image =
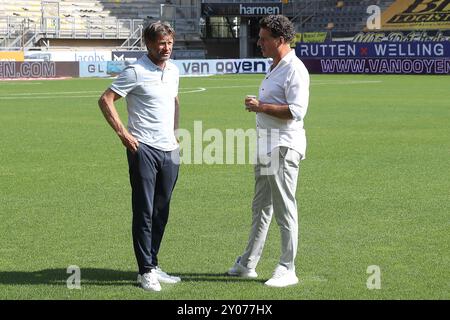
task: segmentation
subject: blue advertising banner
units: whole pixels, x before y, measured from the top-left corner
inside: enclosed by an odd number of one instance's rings
[[[316,59],[302,58],[303,63],[311,74],[398,74],[423,74],[450,75],[450,58],[330,58]]]
[[[121,73],[126,66],[132,63],[133,62],[125,61],[108,61],[107,66],[107,74],[111,76],[115,76]]]
[[[107,62],[102,61],[104,62],[79,62],[79,76],[82,77],[104,77],[108,76],[107,71]]]
[[[366,43],[342,42],[316,43],[297,43],[295,50],[298,57],[303,58],[383,58],[387,57],[398,58],[439,58],[450,57],[450,41],[432,42],[418,42],[388,42]]]
[[[116,76],[122,72],[124,68],[132,62],[126,61],[109,61],[105,62],[79,62],[79,77],[107,77]]]
[[[147,51],[127,51],[125,50],[121,51],[112,51],[111,61],[126,61],[133,62],[140,58],[143,55],[147,53]]]

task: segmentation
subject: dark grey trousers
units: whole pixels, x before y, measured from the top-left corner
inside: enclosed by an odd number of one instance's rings
[[[173,190],[177,180],[179,167],[179,149],[172,151],[162,151],[140,143],[137,152],[133,154],[127,149],[127,155],[129,167],[130,181],[132,192],[132,209],[133,213],[132,226],[132,233],[134,250],[139,270],[139,274],[143,274],[158,266],[158,261],[157,257],[165,229],[168,219],[170,202]]]

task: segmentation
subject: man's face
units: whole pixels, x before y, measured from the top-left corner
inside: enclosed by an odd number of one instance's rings
[[[151,57],[155,60],[159,62],[161,62],[169,60],[172,52],[174,41],[172,36],[168,35],[161,35],[155,40],[157,41],[150,41],[148,44],[148,50]]]
[[[272,36],[270,31],[264,28],[260,28],[259,34],[259,38],[257,44],[261,49],[263,56],[267,58],[274,58],[276,55],[278,46],[280,45],[281,41],[280,37],[274,37]]]

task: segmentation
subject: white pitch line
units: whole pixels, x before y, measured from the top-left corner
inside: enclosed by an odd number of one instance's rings
[[[179,93],[193,93],[206,91],[208,89],[201,87],[188,91],[181,91],[180,89]]]
[[[46,95],[63,95],[68,94],[87,93],[96,93],[101,94],[101,92],[99,91],[72,91],[68,92],[48,92],[30,93],[12,93],[5,96],[27,96]]]
[[[29,99],[50,99],[57,95],[68,98],[92,98],[99,97],[101,93],[100,91],[71,91],[69,92],[50,92],[28,93],[14,93],[1,96],[0,100]],[[221,89],[244,88],[255,88],[259,85],[242,85],[240,86],[222,86],[210,87],[184,88],[180,89],[179,94],[189,93],[195,93],[207,91],[209,89]],[[370,80],[364,81],[352,80],[346,81],[332,80],[327,81],[312,81],[310,85],[339,85],[358,84],[377,83],[381,83],[381,80]],[[75,94],[79,94],[80,93],[96,93],[96,95],[72,95]],[[187,91],[182,91],[182,90],[190,89]]]
[[[27,99],[53,99],[55,94],[59,94],[66,98],[95,98],[100,96],[101,92],[91,91],[85,91],[83,92],[72,92],[46,93],[31,93],[15,94],[11,94],[7,96],[0,97],[0,100],[6,100]],[[206,88],[201,88],[201,87],[193,90],[187,91],[180,91],[179,94],[189,93],[193,93],[206,91]],[[93,92],[99,93],[96,95],[63,95],[62,94],[86,93]],[[38,94],[41,96],[36,96]]]
[[[259,86],[257,85],[248,85],[244,86],[240,85],[241,86],[226,86],[210,87],[206,87],[205,90],[212,89],[220,89],[237,88],[253,87],[252,88]]]
[[[3,100],[11,100],[30,99],[53,99],[56,97],[52,96],[48,95],[49,96],[22,96],[18,97],[16,96],[0,97],[0,101]],[[99,98],[99,95],[86,95],[88,96],[80,95],[67,95],[65,96],[61,96],[59,97],[68,98]]]
[[[1,81],[3,80],[0,80],[1,85],[3,86],[8,85],[39,85],[43,83],[41,82],[20,82],[22,83],[16,82],[4,82],[2,83]]]
[[[365,81],[351,80],[347,81],[343,81],[329,82],[318,82],[312,81],[311,84],[314,85],[321,85],[328,84],[332,85],[334,84],[338,85],[355,84],[376,83],[380,83],[383,81],[377,80],[372,80],[374,81],[369,80]],[[205,90],[212,89],[218,89],[239,88],[252,88],[259,87],[259,84],[255,85],[250,85],[230,86],[222,86],[210,87],[206,87]]]
[[[311,85],[338,85],[357,84],[378,83],[380,83],[383,81],[379,80],[375,80],[371,81],[371,80],[364,81],[352,80],[348,80],[350,81],[346,81],[324,82],[319,81],[317,82],[313,81],[312,80]]]

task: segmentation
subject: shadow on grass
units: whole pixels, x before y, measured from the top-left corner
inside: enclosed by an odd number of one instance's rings
[[[38,285],[42,284],[53,285],[66,285],[68,279],[74,273],[67,273],[65,269],[44,269],[44,270],[28,272],[22,271],[0,271],[0,284],[13,285]],[[113,286],[122,285],[127,286],[132,285],[136,285],[137,272],[95,268],[80,268],[80,274],[81,284],[90,285],[115,285]],[[252,279],[244,279],[225,275],[227,274],[213,273],[174,273],[172,274],[181,277],[182,282],[190,281],[197,282],[240,282],[244,281],[255,282],[261,282],[264,280]]]

